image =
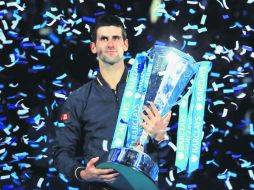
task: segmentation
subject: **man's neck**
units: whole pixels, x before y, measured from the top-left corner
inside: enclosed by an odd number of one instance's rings
[[[112,65],[107,64],[103,63],[99,63],[100,71],[101,74],[103,78],[108,84],[111,88],[111,89],[116,90],[116,87],[120,80],[124,71],[124,69],[125,67],[123,62],[122,62],[120,63],[119,63]]]

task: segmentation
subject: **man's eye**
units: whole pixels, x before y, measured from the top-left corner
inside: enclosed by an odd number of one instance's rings
[[[115,35],[114,40],[120,40],[122,38],[120,36],[116,36]]]
[[[102,37],[101,40],[103,41],[107,41],[107,37]]]

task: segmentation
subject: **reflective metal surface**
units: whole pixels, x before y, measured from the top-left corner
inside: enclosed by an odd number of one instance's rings
[[[111,149],[108,157],[108,161],[111,162],[122,164],[129,166],[143,173],[155,181],[157,180],[158,173],[159,169],[157,164],[145,153],[141,151],[135,150],[131,148],[127,148],[123,147],[121,148],[119,148]]]

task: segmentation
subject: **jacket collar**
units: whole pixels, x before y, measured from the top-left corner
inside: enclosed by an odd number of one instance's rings
[[[127,66],[125,65],[124,71],[120,80],[118,84],[122,83],[126,83],[128,78],[129,72]],[[102,76],[99,70],[97,77],[96,76],[96,81],[97,81],[99,85],[104,86],[109,86]]]

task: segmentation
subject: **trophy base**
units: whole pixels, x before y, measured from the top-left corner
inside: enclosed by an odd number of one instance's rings
[[[97,168],[111,168],[118,172],[120,175],[114,183],[110,184],[113,188],[121,190],[157,190],[157,186],[155,181],[157,180],[158,172],[158,167],[156,163],[146,154],[144,152],[129,148],[121,147],[123,148],[115,148],[110,150],[107,162],[102,163],[97,165]]]

